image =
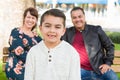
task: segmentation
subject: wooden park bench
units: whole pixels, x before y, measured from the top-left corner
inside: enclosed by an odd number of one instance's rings
[[[3,50],[3,56],[2,60],[3,64],[2,67],[2,71],[5,71],[5,67],[6,61],[8,57],[9,52],[8,47],[4,47]]]
[[[111,66],[114,71],[116,72],[120,72],[120,50],[116,50],[115,53],[113,64],[112,66]]]
[[[120,72],[120,50],[116,50],[115,53],[114,62],[113,60],[113,65],[111,66],[114,71],[116,72]],[[3,50],[3,68],[2,66],[3,69],[1,70],[5,71],[5,64],[8,57],[9,51],[8,52],[8,47],[4,47]]]

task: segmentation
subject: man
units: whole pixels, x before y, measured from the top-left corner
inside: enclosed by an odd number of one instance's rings
[[[72,22],[74,25],[74,26],[67,29],[66,32],[62,38],[64,40],[70,43],[78,52],[80,56],[81,66],[81,74],[82,80],[118,80],[117,76],[116,75],[110,67],[113,62],[114,56],[114,45],[107,35],[105,33],[100,26],[98,26],[90,25],[86,24],[85,17],[85,13],[83,9],[79,7],[74,7],[71,11],[71,16]]]

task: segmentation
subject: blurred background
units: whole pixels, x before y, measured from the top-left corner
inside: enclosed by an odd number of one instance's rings
[[[119,24],[120,14],[120,0],[36,0],[36,7],[38,10],[40,15],[45,11],[50,8],[57,8],[62,10],[65,14],[67,18],[67,23],[66,21],[67,27],[68,27],[72,25],[70,18],[70,12],[71,8],[73,8],[75,6],[79,6],[83,8],[84,8],[86,15],[86,17],[87,23],[96,24],[94,25],[99,24],[105,29],[118,31],[120,23]]]

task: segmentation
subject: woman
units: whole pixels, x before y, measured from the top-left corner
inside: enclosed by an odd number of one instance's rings
[[[26,9],[23,16],[23,25],[20,27],[14,28],[11,32],[9,40],[9,46],[10,44],[9,51],[10,52],[9,55],[7,62],[5,72],[6,70],[6,75],[8,79],[9,80],[24,80],[24,74],[25,66],[26,56],[30,48],[36,44],[41,41],[41,38],[34,32],[33,31],[37,24],[38,18],[38,12],[35,8],[31,8],[31,7],[27,9]]]

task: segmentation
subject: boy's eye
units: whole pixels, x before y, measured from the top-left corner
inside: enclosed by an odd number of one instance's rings
[[[55,28],[60,29],[61,27],[60,26],[56,26]]]

